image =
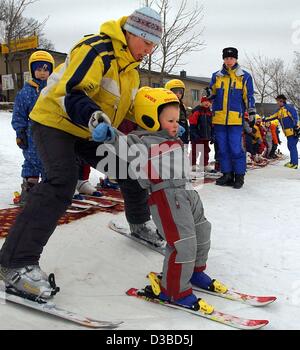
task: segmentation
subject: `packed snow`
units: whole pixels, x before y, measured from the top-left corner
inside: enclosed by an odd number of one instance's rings
[[[212,245],[208,262],[207,273],[240,291],[260,295],[274,295],[279,298],[275,303],[263,308],[256,308],[208,295],[203,296],[219,310],[248,318],[269,319],[270,323],[265,329],[300,329],[300,239],[299,220],[300,206],[300,171],[283,167],[283,162],[260,169],[248,171],[244,186],[240,191],[208,184],[198,188],[205,208],[207,217],[212,223]],[[96,319],[125,321],[119,329],[173,330],[225,330],[230,328],[220,324],[176,310],[169,309],[126,296],[125,291],[131,287],[143,287],[147,284],[146,274],[150,271],[161,271],[163,256],[110,230],[106,225],[115,215],[104,213],[98,213],[57,228],[45,249],[41,261],[42,268],[46,271],[55,273],[57,284],[62,288],[55,298],[57,305]],[[0,208],[10,208],[14,191],[20,191],[22,155],[20,150],[15,144],[15,134],[10,125],[11,113],[0,112],[0,169],[1,173],[0,192]],[[63,320],[11,304],[1,304],[0,329],[82,329],[80,327]],[[97,182],[99,175],[95,170],[90,179],[93,184]],[[280,145],[280,150],[288,155],[287,145]],[[285,139],[281,132],[281,138],[284,144]],[[4,240],[0,240],[1,247]]]

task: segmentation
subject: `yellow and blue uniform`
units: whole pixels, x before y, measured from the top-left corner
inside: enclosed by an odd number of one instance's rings
[[[252,76],[237,64],[231,69],[224,66],[220,71],[213,73],[210,85],[212,93],[210,97],[212,101],[212,107],[213,115],[212,122],[214,125],[215,136],[220,150],[219,153],[222,174],[234,172],[239,175],[244,175],[246,171],[246,160],[245,153],[242,147],[242,135],[244,114],[246,110],[251,114],[255,114],[255,104],[253,83]]]
[[[137,67],[141,64],[134,59],[128,48],[125,36],[122,28],[126,21],[127,17],[123,17],[117,21],[108,21],[101,26],[99,35],[93,35],[83,38],[71,51],[65,63],[59,66],[53,73],[48,80],[47,88],[42,93],[30,115],[31,119],[43,125],[61,130],[84,139],[90,139],[91,135],[87,125],[93,112],[101,110],[110,118],[113,126],[118,127],[126,116],[130,118],[130,110],[140,82]]]
[[[288,144],[288,148],[290,152],[290,163],[293,165],[298,165],[298,152],[297,148],[298,138],[299,137],[295,136],[294,129],[298,127],[299,123],[299,118],[296,109],[291,104],[284,103],[284,105],[274,114],[270,116],[265,118],[264,121],[269,121],[278,120],[287,139]]]
[[[251,75],[247,72],[241,69],[240,65],[236,65],[233,69],[223,67],[223,69],[213,74],[210,85],[212,92],[212,97],[213,102],[212,106],[213,116],[213,124],[224,125],[243,125],[243,117],[246,110],[251,113],[251,111],[255,111],[255,104],[253,82]]]
[[[264,121],[269,121],[278,120],[286,137],[293,136],[294,136],[294,128],[298,126],[299,120],[299,118],[296,110],[292,105],[288,104],[285,103],[276,113],[268,117],[264,118]]]

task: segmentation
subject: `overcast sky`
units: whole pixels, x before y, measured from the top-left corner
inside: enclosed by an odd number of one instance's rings
[[[218,70],[222,63],[222,48],[232,46],[239,48],[239,59],[242,64],[246,55],[260,54],[272,58],[276,57],[284,59],[288,64],[292,64],[294,51],[300,51],[300,0],[204,0],[198,2],[204,6],[204,16],[202,24],[204,28],[203,36],[206,46],[203,51],[187,55],[184,61],[187,64],[183,67],[189,75],[210,77],[212,72]],[[62,52],[67,52],[83,35],[97,33],[101,23],[111,19],[116,19],[131,13],[143,3],[141,0],[40,0],[29,6],[24,15],[41,21],[49,16],[45,29],[46,37],[53,42],[56,50]],[[175,9],[180,0],[170,0]],[[193,7],[195,0],[188,0],[189,7]],[[183,69],[179,68],[176,73]]]

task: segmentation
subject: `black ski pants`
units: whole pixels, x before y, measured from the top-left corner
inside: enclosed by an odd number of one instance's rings
[[[78,179],[78,157],[95,168],[104,156],[95,156],[99,143],[82,139],[57,129],[34,123],[33,128],[33,137],[46,174],[46,181],[35,186],[29,194],[27,203],[17,218],[0,252],[0,265],[10,268],[18,268],[30,265],[38,264],[41,254],[51,235],[54,231],[60,218],[65,212],[72,200]],[[147,191],[141,188],[136,180],[127,179],[118,181],[124,198],[126,217],[130,223],[137,224],[142,223],[150,219]]]

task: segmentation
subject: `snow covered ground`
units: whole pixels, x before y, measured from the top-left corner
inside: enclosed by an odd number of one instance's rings
[[[245,185],[240,191],[208,184],[199,189],[206,211],[206,215],[213,225],[212,236],[212,246],[208,263],[208,273],[231,286],[248,293],[278,296],[278,302],[264,308],[255,308],[209,296],[204,297],[221,310],[245,317],[253,318],[270,319],[270,324],[265,329],[300,329],[300,232],[299,227],[300,205],[300,171],[284,168],[283,163],[248,172]],[[160,271],[163,259],[160,255],[108,229],[107,224],[114,215],[99,213],[67,225],[59,226],[46,247],[41,260],[41,267],[48,272],[54,272],[61,291],[55,298],[58,305],[97,319],[118,320],[125,321],[119,329],[145,329],[160,330],[183,329],[187,330],[208,329],[230,329],[225,326],[175,310],[171,310],[126,296],[125,291],[131,287],[143,287],[147,282],[145,275],[151,270]],[[15,146],[15,136],[10,125],[11,114],[0,112],[0,208],[8,207],[12,200],[13,192],[20,189],[20,169],[22,161],[21,151]],[[10,304],[1,305],[0,329],[79,329],[73,324]],[[93,172],[91,180],[94,184],[97,180],[97,173]],[[281,150],[287,154],[286,146],[282,145]],[[0,240],[1,247],[4,240]]]

